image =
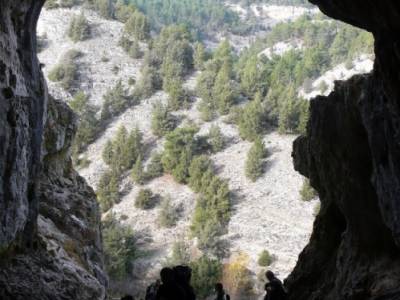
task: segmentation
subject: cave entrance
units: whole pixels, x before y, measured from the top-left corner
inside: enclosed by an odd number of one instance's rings
[[[373,64],[373,42],[370,34],[330,19],[302,1],[290,6],[235,3],[209,5],[212,12],[224,12],[222,19],[202,19],[201,12],[207,10],[200,1],[195,1],[200,20],[185,20],[186,27],[170,26],[171,12],[156,1],[163,8],[159,10],[142,1],[92,1],[48,0],[38,23],[38,54],[52,97],[68,103],[78,116],[80,121],[71,153],[75,169],[95,189],[103,213],[104,245],[112,293],[124,292],[140,295],[157,276],[163,265],[191,264],[199,294],[204,297],[213,287],[203,279],[202,268],[208,268],[215,281],[221,278],[232,294],[239,297],[242,292],[252,299],[263,293],[262,274],[270,267],[283,279],[291,272],[311,233],[313,220],[319,209],[318,197],[307,180],[293,170],[291,154],[293,141],[306,130],[309,100],[318,95],[327,95],[332,91],[335,80],[345,80],[357,73],[370,72]],[[178,13],[188,8],[176,0],[176,19],[182,18]],[[235,273],[243,277],[238,283]],[[217,32],[221,38],[213,38]]]

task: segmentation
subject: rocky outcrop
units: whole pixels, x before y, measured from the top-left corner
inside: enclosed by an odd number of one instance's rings
[[[35,28],[43,1],[33,0],[10,1],[0,0],[0,78],[0,225],[0,299],[105,299],[106,276],[103,270],[100,222],[100,215],[94,192],[73,169],[69,155],[69,149],[76,127],[75,117],[71,110],[64,104],[48,97],[45,83],[36,56],[36,37]]]
[[[311,102],[311,113],[306,136],[301,137],[295,142],[293,155],[296,169],[310,179],[313,186],[318,190],[321,201],[321,211],[315,222],[312,236],[309,243],[300,256],[296,268],[286,281],[290,294],[289,299],[400,299],[400,184],[400,72],[400,35],[398,34],[400,26],[400,5],[397,1],[325,0],[312,0],[324,13],[373,32],[376,41],[375,45],[376,59],[373,73],[367,76],[357,76],[346,82],[338,82],[333,93],[327,97],[318,97]]]

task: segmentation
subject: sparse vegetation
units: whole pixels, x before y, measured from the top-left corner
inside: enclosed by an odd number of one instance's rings
[[[263,142],[259,137],[258,140],[257,138],[248,153],[248,154],[246,162],[245,171],[246,176],[252,181],[255,182],[264,172],[264,161],[263,161],[266,156],[266,150]]]
[[[171,199],[170,197],[166,197],[166,198],[162,200],[159,214],[158,219],[158,223],[163,227],[170,228],[175,226],[177,221],[179,217],[179,213],[176,207],[171,203]]]
[[[80,51],[74,50],[68,50],[62,57],[59,63],[49,72],[48,77],[50,81],[56,82],[60,82],[61,86],[66,90],[71,90],[74,86],[79,74],[78,71],[78,66],[76,61],[81,55]]]
[[[221,263],[217,260],[211,259],[206,256],[202,256],[202,257],[190,263],[190,267],[192,268],[192,276],[191,283],[193,287],[198,298],[203,299],[210,295],[212,293],[215,283],[220,281],[222,273],[222,267]]]
[[[67,34],[70,39],[74,42],[82,41],[88,39],[90,36],[91,32],[89,23],[87,19],[83,13],[82,13],[78,16],[73,16],[70,23]]]
[[[149,189],[141,189],[138,194],[135,200],[135,206],[136,208],[145,209],[149,209],[153,207],[154,205],[154,196],[151,190]]]
[[[258,265],[262,267],[266,267],[271,265],[273,261],[273,257],[269,252],[268,250],[263,250],[259,255],[258,261]]]

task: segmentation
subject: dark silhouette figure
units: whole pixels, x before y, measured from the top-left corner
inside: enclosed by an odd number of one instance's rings
[[[129,295],[126,295],[122,297],[121,300],[134,300],[133,296]]]
[[[146,293],[145,300],[156,300],[157,294],[158,291],[161,284],[160,280],[157,280],[149,286],[146,290]]]
[[[160,275],[162,283],[157,291],[156,300],[185,300],[185,295],[184,291],[182,287],[178,285],[175,276],[175,272],[170,268],[163,268],[160,273]]]
[[[187,266],[177,266],[173,268],[173,272],[174,271],[177,284],[182,288],[185,294],[185,300],[195,300],[196,296],[193,288],[190,284],[192,274],[192,270]]]
[[[286,298],[286,293],[282,283],[275,275],[272,271],[267,271],[266,274],[266,278],[268,279],[268,283],[266,283],[265,288],[267,294],[266,295],[264,299],[267,300],[285,300]]]
[[[230,300],[230,296],[229,295],[225,293],[223,286],[221,283],[217,283],[215,286],[216,297],[215,300]]]

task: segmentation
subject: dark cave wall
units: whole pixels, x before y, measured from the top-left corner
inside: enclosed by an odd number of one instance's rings
[[[38,212],[37,187],[37,175],[40,168],[40,147],[42,140],[44,111],[46,106],[45,84],[35,53],[35,31],[37,19],[44,1],[24,0],[26,1],[1,0],[0,5],[0,112],[0,222],[1,226],[0,235],[0,251],[5,251],[11,246],[23,246],[32,242],[31,236],[35,229],[35,220]]]
[[[378,1],[344,0],[340,1],[314,0],[324,13],[370,31],[374,34],[376,59],[373,73],[369,75],[357,76],[346,82],[338,82],[333,93],[327,97],[318,97],[311,102],[311,114],[306,135],[296,140],[293,155],[296,170],[310,178],[311,184],[319,191],[321,202],[321,211],[315,222],[312,236],[308,245],[301,254],[296,268],[286,281],[290,294],[289,299],[400,299],[400,113],[400,34],[400,2],[394,0]]]
[[[36,56],[36,25],[44,0],[0,0],[0,299],[5,300],[31,299],[36,300],[79,299],[85,300],[104,299],[107,281],[103,266],[100,213],[94,192],[76,172],[73,168],[70,157],[70,148],[76,129],[76,117],[66,104],[53,98],[47,94],[47,87]]]

